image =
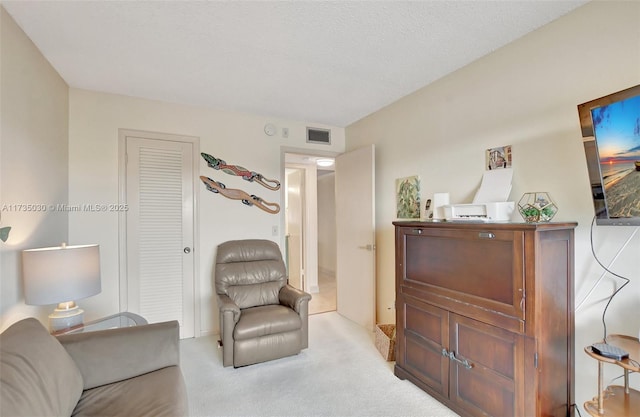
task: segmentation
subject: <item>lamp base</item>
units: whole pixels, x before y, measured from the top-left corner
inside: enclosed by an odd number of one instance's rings
[[[51,332],[66,329],[78,326],[83,324],[83,315],[84,311],[77,306],[74,301],[57,304],[57,308],[49,316],[49,324]]]

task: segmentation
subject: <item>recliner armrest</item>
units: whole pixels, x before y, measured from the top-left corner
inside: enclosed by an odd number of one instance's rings
[[[233,320],[235,324],[238,321],[240,317],[241,310],[231,298],[225,294],[218,294],[219,305],[219,309],[220,313],[233,313]]]
[[[218,294],[220,329],[220,336],[222,345],[226,347],[223,350],[223,366],[229,366],[233,365],[233,331],[237,322],[239,321],[241,313],[239,306],[226,294]]]
[[[293,309],[298,313],[300,313],[300,308],[303,301],[307,302],[311,300],[311,295],[305,292],[295,288],[288,284],[281,288],[279,295],[280,304],[287,306]]]
[[[161,323],[75,334],[63,335],[57,337],[80,369],[83,378],[84,390],[107,384],[124,380],[170,366],[178,366],[180,361],[179,348],[179,325],[177,321],[170,321]]]

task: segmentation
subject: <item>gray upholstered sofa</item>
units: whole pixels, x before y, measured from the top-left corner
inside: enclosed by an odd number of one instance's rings
[[[179,331],[177,321],[53,337],[37,319],[29,318],[15,323],[0,335],[0,416],[179,416],[189,414],[185,384],[179,365]]]

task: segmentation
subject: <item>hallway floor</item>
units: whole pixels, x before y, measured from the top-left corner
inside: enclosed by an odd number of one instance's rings
[[[312,295],[312,299],[309,304],[309,314],[317,314],[336,310],[336,280],[335,275],[319,271],[318,282],[320,292],[311,294]]]

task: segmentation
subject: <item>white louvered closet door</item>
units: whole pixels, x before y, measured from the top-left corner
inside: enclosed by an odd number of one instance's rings
[[[194,336],[194,272],[193,239],[194,222],[193,143],[126,136],[127,160],[126,190],[128,207],[126,231],[127,237],[127,310],[140,314],[151,323],[178,319],[182,338]]]

